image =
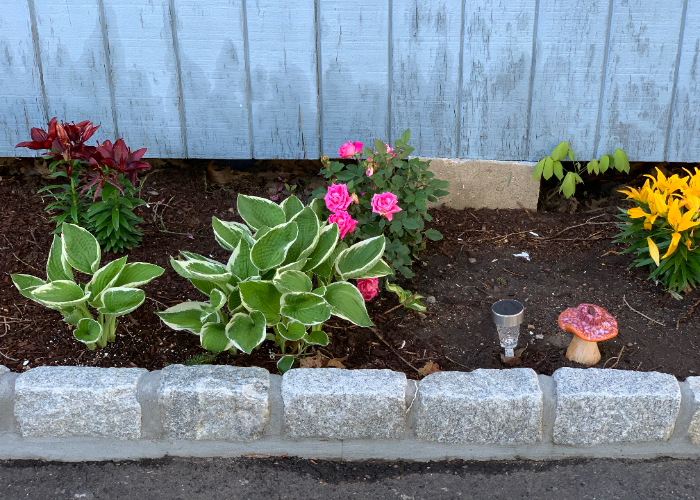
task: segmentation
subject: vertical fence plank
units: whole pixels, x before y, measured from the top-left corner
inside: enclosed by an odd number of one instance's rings
[[[243,33],[242,4],[241,0],[210,0],[203,2],[196,0],[177,0],[177,30],[178,34],[187,130],[188,152],[190,157],[209,158],[250,158],[244,38]]]
[[[39,70],[35,57],[32,39],[30,16],[27,1],[17,1],[4,7],[0,20],[0,156],[34,156],[35,152],[25,149],[15,149],[16,144],[30,139],[30,128],[35,127],[46,128]]]
[[[604,72],[606,37],[608,29],[609,0],[540,0],[539,23],[544,28],[538,31],[536,50],[536,62],[530,122],[529,159],[536,160],[551,153],[552,149],[561,141],[566,140],[579,159],[588,160],[595,154],[595,135],[599,106],[601,80]]]
[[[700,4],[688,0],[686,18],[678,76],[678,81],[669,137],[668,156],[667,161],[686,162],[700,162],[700,12]]]
[[[611,38],[597,155],[607,154],[619,147],[630,153],[630,158],[658,161],[663,159],[670,110],[681,19],[683,10],[683,0],[669,0],[665,2],[649,2],[645,0],[615,0],[611,28]]]
[[[461,156],[488,159],[522,159],[526,157],[527,118],[536,2],[531,0],[473,0],[466,3],[464,45],[461,144]]]
[[[148,147],[148,157],[186,157],[181,127],[176,64],[168,0],[152,0],[146,4],[140,0],[104,0],[104,7],[112,66],[117,120],[120,133],[132,149]]]
[[[315,6],[313,0],[298,0],[294,2],[280,2],[273,0],[246,0],[250,60],[254,158],[318,158],[316,62],[315,49]]]
[[[323,108],[323,152],[332,157],[337,155],[338,148],[348,140],[365,142],[370,146],[375,138],[386,139],[388,120],[388,82],[389,48],[387,34],[389,5],[387,0],[321,0],[321,33]]]
[[[36,10],[37,28],[48,107],[49,118],[56,116],[59,120],[74,121],[90,120],[101,126],[95,138],[104,139],[113,138],[115,132],[111,104],[103,41],[98,4],[96,0],[34,0]]]
[[[419,155],[437,157],[453,157],[457,155],[456,121],[458,96],[460,36],[462,17],[462,0],[443,0],[436,2],[425,0],[413,0],[405,2],[395,2],[393,6],[392,108],[392,139],[397,138],[406,128],[410,128],[412,137],[411,144]]]

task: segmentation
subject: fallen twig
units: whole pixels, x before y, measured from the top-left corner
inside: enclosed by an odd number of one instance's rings
[[[535,220],[530,213],[526,207],[519,201],[517,203],[520,207],[523,211],[524,210],[527,215],[530,219],[532,221],[534,221]]]
[[[20,360],[13,358],[12,358],[6,355],[0,350],[0,355],[1,355],[5,358],[9,360],[17,362],[18,361]]]
[[[383,343],[400,359],[409,366],[415,371],[422,377],[425,375],[421,372],[412,364],[400,355],[393,346],[390,345],[379,333],[375,328],[371,328],[371,329],[382,343]]]
[[[21,259],[14,253],[11,254],[21,263],[39,272],[41,272],[40,270],[29,264],[25,262]]]
[[[613,369],[617,366],[620,360],[622,354],[625,348],[624,344],[620,350],[617,356],[616,357],[612,357],[607,360],[606,361],[603,366],[603,369],[605,369],[607,365],[608,362],[614,359],[616,360],[615,363],[609,368]]]
[[[700,299],[699,299],[690,307],[689,311],[679,317],[677,321],[676,328],[679,331],[680,321],[688,318],[693,315],[697,307],[700,306]]]
[[[503,268],[504,271],[512,275],[520,277],[525,277],[525,275],[516,273],[505,268]]]
[[[419,294],[415,293],[412,295],[407,299],[395,306],[385,312],[380,315],[382,316],[386,316],[386,315],[402,306],[411,301]]]
[[[576,228],[588,225],[603,225],[618,224],[615,222],[589,222],[596,218],[603,216],[607,214],[602,214],[590,218],[586,222],[565,228],[551,236],[541,238],[545,240],[550,240],[555,238],[563,233]]]
[[[643,317],[661,326],[666,326],[665,324],[650,317],[633,308],[626,300],[626,296],[623,295],[623,300],[625,304],[629,307],[629,309]]]
[[[468,369],[466,370],[472,371],[475,369],[470,367],[469,367],[458,362],[457,362],[449,357],[445,356],[446,359],[454,364],[462,367]]]

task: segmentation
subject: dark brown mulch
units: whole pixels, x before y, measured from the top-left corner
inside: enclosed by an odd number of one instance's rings
[[[600,305],[616,316],[621,327],[618,337],[599,344],[603,358],[597,367],[669,372],[681,378],[700,372],[700,306],[690,311],[700,300],[697,290],[679,302],[646,278],[643,270],[628,271],[629,257],[616,253],[623,249],[610,241],[616,233],[612,207],[588,213],[566,214],[546,212],[435,209],[433,227],[443,232],[445,240],[430,244],[413,269],[419,274],[411,280],[400,280],[401,285],[430,298],[426,315],[401,308],[382,315],[397,304],[396,298],[385,292],[368,306],[382,340],[371,329],[359,329],[339,320],[327,324],[332,344],[317,350],[328,358],[339,358],[347,368],[387,368],[406,372],[411,378],[421,377],[415,370],[435,361],[442,370],[471,370],[477,368],[502,368],[501,351],[490,315],[490,305],[500,298],[514,298],[526,304],[526,319],[521,331],[521,365],[548,375],[561,366],[576,366],[562,356],[571,336],[558,331],[556,319],[561,310],[589,301]],[[203,296],[170,269],[168,258],[183,249],[225,260],[229,254],[215,243],[211,228],[211,215],[234,221],[236,192],[262,196],[274,195],[279,185],[298,175],[251,172],[229,176],[233,183],[223,188],[211,188],[203,168],[171,168],[151,171],[142,194],[150,206],[139,208],[144,234],[143,245],[129,254],[130,261],[148,261],[166,268],[166,274],[146,287],[147,299],[143,307],[121,320],[116,342],[99,351],[88,351],[75,339],[59,314],[23,298],[14,288],[9,275],[15,272],[42,275],[53,228],[35,191],[47,182],[39,177],[5,176],[0,180],[0,196],[4,203],[0,224],[0,362],[16,372],[43,365],[131,366],[159,369],[169,363],[180,363],[203,352],[195,335],[166,328],[153,313],[185,300],[202,300]],[[276,351],[266,343],[253,356],[220,355],[215,362],[242,366],[257,365],[275,372]],[[528,251],[531,261],[513,255]],[[647,320],[639,312],[665,325]],[[116,256],[104,255],[103,263]]]

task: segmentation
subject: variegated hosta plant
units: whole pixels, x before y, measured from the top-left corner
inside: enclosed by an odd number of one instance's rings
[[[216,353],[228,350],[250,353],[267,339],[275,341],[284,355],[278,362],[278,368],[283,372],[291,368],[296,356],[304,353],[308,345],[328,345],[329,339],[322,326],[333,314],[362,327],[372,326],[361,292],[349,280],[381,277],[391,273],[389,266],[382,260],[385,244],[383,235],[350,246],[340,241],[337,223],[320,222],[318,214],[323,208],[323,200],[316,200],[306,208],[295,196],[291,196],[279,205],[263,198],[239,195],[237,202],[238,211],[246,224],[222,221],[213,217],[213,228],[217,242],[232,253],[226,264],[190,252],[181,252],[183,258],[170,260],[176,272],[191,281],[194,286],[209,297],[209,302],[184,302],[157,314],[167,325],[178,330],[187,330],[200,336],[203,348]],[[290,346],[293,353],[285,353]]]
[[[100,268],[101,250],[97,239],[85,229],[73,224],[63,223],[60,237],[55,234],[46,266],[47,280],[30,275],[12,274],[12,280],[22,295],[62,314],[66,322],[76,327],[73,331],[75,338],[84,343],[91,351],[116,339],[117,318],[136,310],[145,301],[145,292],[138,288],[164,273],[164,269],[156,265],[138,262],[127,264],[127,255]],[[73,274],[73,269],[92,276],[91,280],[86,284],[77,283]],[[92,315],[89,306],[97,310],[97,319]]]

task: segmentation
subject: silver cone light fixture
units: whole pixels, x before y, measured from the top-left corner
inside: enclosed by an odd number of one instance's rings
[[[524,321],[524,308],[523,304],[515,300],[509,299],[497,301],[492,307],[492,314],[493,320],[497,328],[500,344],[505,350],[505,357],[514,357],[514,350],[517,346],[520,328],[520,324]]]

